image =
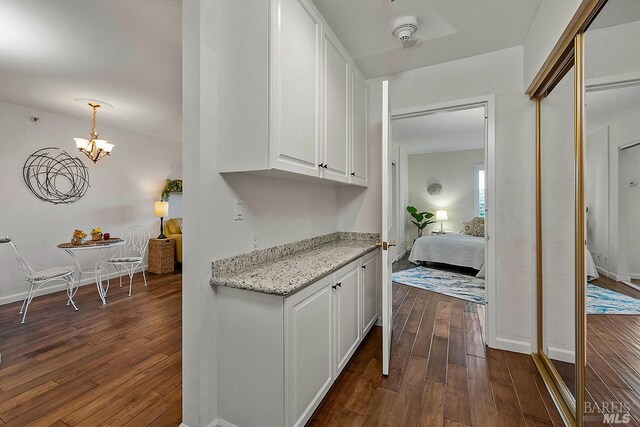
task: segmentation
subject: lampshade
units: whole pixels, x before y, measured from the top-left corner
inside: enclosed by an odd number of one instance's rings
[[[81,138],[73,138],[76,144],[76,147],[79,149],[85,149],[89,146],[89,142],[87,139]]]
[[[167,217],[169,212],[169,202],[165,202],[159,201],[160,202],[155,202],[154,207],[154,215],[157,217]]]
[[[445,210],[437,210],[436,213],[435,217],[436,221],[447,221],[448,219],[447,211]]]

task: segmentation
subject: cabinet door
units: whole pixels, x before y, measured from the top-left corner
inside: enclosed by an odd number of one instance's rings
[[[349,78],[350,74],[348,57],[336,39],[332,36],[325,33],[323,39],[324,65],[324,129],[323,160],[324,164],[323,177],[342,182],[349,182],[348,162],[349,152]]]
[[[377,261],[377,255],[363,262],[362,269],[362,314],[363,312],[362,333],[363,337],[368,332],[375,323],[378,317],[378,287],[377,272],[378,268]]]
[[[351,176],[351,183],[367,186],[367,135],[368,131],[367,126],[367,89],[365,81],[353,70],[351,74],[352,82],[351,86],[352,96],[352,116],[351,125],[352,133]]]
[[[270,148],[271,167],[302,174],[319,176],[320,150],[320,130],[321,36],[321,19],[315,8],[305,0],[274,0],[274,6],[272,10],[272,50],[271,112],[270,121],[271,125]]]
[[[313,413],[330,387],[334,379],[332,357],[333,333],[333,303],[333,276],[329,277],[293,295],[285,300],[286,356],[285,364],[286,386],[286,398],[287,426],[304,425]]]
[[[335,326],[336,358],[336,377],[343,369],[358,346],[361,338],[359,300],[360,293],[359,272],[360,266],[357,265],[346,273],[336,277],[336,283],[334,293],[335,307],[334,305],[336,328]]]

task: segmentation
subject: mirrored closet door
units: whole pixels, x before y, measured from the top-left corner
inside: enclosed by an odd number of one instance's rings
[[[542,350],[550,369],[555,374],[557,385],[567,403],[575,407],[576,376],[575,353],[576,338],[575,307],[576,296],[575,275],[575,204],[576,198],[575,169],[574,98],[574,68],[570,64],[563,70],[564,74],[554,86],[549,94],[540,100],[540,157],[541,247],[542,309]]]
[[[604,6],[584,33],[585,118],[584,122],[585,148],[584,188],[586,236],[585,268],[586,330],[586,359],[584,385],[584,422],[630,425],[640,425],[640,280],[640,143],[640,1],[609,0]]]

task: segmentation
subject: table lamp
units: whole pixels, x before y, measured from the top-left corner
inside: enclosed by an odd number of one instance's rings
[[[169,206],[169,202],[158,201],[154,203],[154,213],[156,217],[160,217],[161,221],[160,226],[160,235],[156,239],[166,239],[166,237],[163,233],[163,218],[168,216]]]
[[[442,233],[444,232],[443,227],[443,221],[447,221],[448,219],[447,211],[445,210],[437,210],[436,213],[435,217],[436,221],[440,221],[441,223],[441,227],[440,232]]]

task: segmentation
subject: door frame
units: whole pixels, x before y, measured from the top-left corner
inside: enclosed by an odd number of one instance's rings
[[[496,262],[496,227],[495,214],[496,210],[495,161],[495,124],[496,120],[495,109],[495,93],[481,96],[448,101],[440,103],[399,109],[395,109],[390,112],[391,120],[440,112],[462,110],[484,106],[486,115],[485,140],[485,166],[487,193],[485,197],[486,210],[489,214],[485,220],[485,228],[486,254],[485,258],[486,308],[486,328],[487,346],[497,348],[497,285]]]

